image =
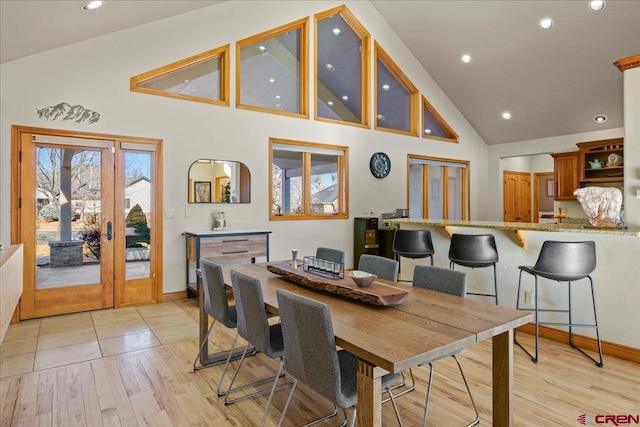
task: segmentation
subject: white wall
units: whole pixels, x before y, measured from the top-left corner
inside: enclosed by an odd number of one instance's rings
[[[231,42],[233,65],[236,41],[310,15],[311,35],[314,14],[342,4],[335,1],[223,2],[214,6],[13,61],[0,65],[0,194],[0,241],[10,242],[10,186],[11,124],[163,139],[164,160],[164,209],[175,209],[175,219],[164,219],[164,293],[185,290],[185,248],[182,230],[211,229],[212,212],[224,208],[229,228],[265,228],[271,230],[271,259],[288,258],[292,247],[297,247],[302,255],[314,253],[317,246],[337,247],[347,251],[347,266],[352,264],[353,217],[363,215],[363,208],[373,208],[376,215],[406,205],[407,157],[409,153],[471,161],[471,213],[473,219],[485,219],[487,207],[491,205],[487,188],[487,146],[368,1],[346,2],[347,6],[459,135],[460,143],[454,144],[347,126],[325,123],[137,93],[129,90],[129,77]],[[350,220],[268,222],[268,142],[269,136],[349,146]],[[192,162],[200,158],[216,158],[242,161],[249,167],[252,176],[251,204],[223,205],[187,204],[187,172]],[[36,116],[36,109],[63,102],[82,105],[101,114],[100,120],[93,124],[44,120]],[[376,150],[388,153],[392,163],[391,173],[385,180],[374,179],[368,171],[369,158]],[[235,68],[232,64],[231,85],[235,89]],[[232,106],[235,101],[232,89]]]

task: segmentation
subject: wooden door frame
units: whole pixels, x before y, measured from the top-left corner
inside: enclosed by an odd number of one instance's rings
[[[21,177],[21,154],[20,150],[22,135],[27,134],[35,134],[59,137],[91,139],[147,144],[155,144],[156,152],[156,163],[152,171],[152,175],[155,179],[154,191],[152,195],[156,212],[154,214],[154,223],[156,231],[153,256],[156,260],[155,279],[155,300],[161,303],[163,296],[163,278],[162,269],[163,263],[162,256],[163,252],[162,247],[163,238],[162,231],[163,210],[162,195],[162,140],[156,139],[92,133],[79,131],[54,129],[16,125],[12,125],[12,140],[11,163],[12,178],[11,183],[11,244],[20,244],[23,229],[21,215],[22,209],[21,205],[22,199],[21,190],[22,186]],[[122,296],[114,280],[113,295],[113,308],[121,307]],[[122,203],[114,203],[115,209],[122,206]],[[25,274],[29,263],[25,263]],[[18,318],[22,317],[18,314]]]
[[[553,179],[555,179],[555,175],[553,171],[549,172],[533,172],[533,179],[534,182],[533,187],[533,195],[532,220],[531,222],[538,223],[539,221],[539,205],[538,201],[539,195],[539,178],[549,176]],[[554,190],[555,188],[555,182],[554,184]]]

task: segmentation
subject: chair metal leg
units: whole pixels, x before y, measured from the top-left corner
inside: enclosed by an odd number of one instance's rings
[[[331,413],[327,415],[317,419],[309,423],[303,425],[302,427],[309,427],[315,425],[333,417],[336,416],[338,411],[337,406],[334,405],[334,411]],[[340,424],[340,427],[344,427],[348,424],[349,420],[348,415],[346,411],[347,410],[343,408],[343,412],[345,416],[345,420]],[[350,425],[352,426],[355,421],[355,411],[354,413],[354,417],[351,421]]]
[[[516,335],[517,331],[514,328],[514,334],[513,342],[518,346],[531,358],[534,363],[538,363],[538,287],[537,276],[534,275],[535,285],[534,295],[535,327],[535,357],[530,352],[526,350],[522,344],[518,342]],[[517,301],[516,309],[519,309],[520,301],[520,297],[521,283],[523,270],[520,270],[518,286]]]
[[[456,355],[452,355],[453,359],[455,360],[457,364],[463,380],[466,388],[474,410],[476,415],[474,420],[469,424],[468,423],[467,427],[471,427],[477,425],[479,422],[479,413],[478,411],[465,376],[460,363]]]
[[[280,419],[277,427],[281,427],[283,421],[294,393],[297,386],[297,381],[298,380],[294,379],[292,388],[286,402],[285,406],[282,411]]]
[[[195,371],[203,368],[205,366],[197,367],[196,368],[196,364],[201,355],[204,348],[208,343],[209,337],[213,327],[214,326],[216,322],[215,317],[207,332],[206,338],[203,340],[202,344],[201,344],[195,359],[193,363],[193,370]]]
[[[274,380],[268,400],[265,409],[263,416],[263,418],[261,422],[260,427],[264,427],[267,417],[269,409],[271,405],[272,400],[276,390],[278,379],[280,378],[277,374],[275,377],[274,375]],[[284,359],[280,357],[280,362],[279,371],[277,372],[282,372],[284,369]]]
[[[409,369],[409,373],[412,381],[410,386],[407,389],[403,390],[397,394],[393,394],[394,398],[397,398],[411,392],[415,390],[415,378],[413,374],[412,369]],[[389,388],[392,391],[401,387],[405,386],[406,382],[404,372],[401,373],[403,379],[402,382]],[[389,397],[381,401],[382,404],[389,402],[392,399]]]
[[[593,327],[595,327],[598,346],[599,362],[592,357],[583,350],[573,343],[573,339],[571,326],[569,326],[569,342],[570,346],[574,348],[595,363],[597,367],[603,368],[603,358],[601,342],[600,337],[596,310],[594,289],[593,285],[593,281],[591,277],[587,276],[590,282],[590,286],[592,297],[592,301],[594,313],[594,323]],[[571,312],[571,306],[569,306],[569,324],[572,325]],[[570,287],[569,283],[569,299],[571,294]]]
[[[432,363],[429,363],[430,372],[429,375],[428,385],[425,403],[425,409],[424,411],[422,427],[426,427],[429,403],[433,377],[433,367]]]
[[[494,294],[477,293],[471,292],[467,292],[468,295],[484,296],[487,297],[495,298],[495,304],[498,305],[498,301],[497,280],[497,276],[496,263],[492,264],[493,268],[494,278]],[[454,261],[450,261],[449,267],[450,268],[448,269],[455,270],[455,265],[456,265]],[[472,269],[475,267],[471,267]]]
[[[221,392],[221,389],[224,377],[226,373],[235,348],[236,343],[239,336],[239,333],[236,329],[236,334],[233,342],[232,347],[226,360],[225,365],[217,386],[217,391],[218,397],[225,395],[225,392]],[[244,356],[244,351],[243,354]]]
[[[393,406],[396,417],[398,421],[400,427],[403,427],[403,425],[399,412],[398,408],[394,399],[398,396],[394,396],[392,392],[390,387],[388,387],[384,390],[389,394],[389,397],[387,401],[390,400]]]
[[[270,392],[270,388],[261,390],[233,399],[229,399],[229,395],[234,392],[247,388],[263,384],[274,379],[274,377],[265,378],[234,388],[232,388],[236,378],[240,370],[247,352],[251,345],[247,344],[230,384],[224,396],[225,396],[224,403],[227,406],[240,401],[257,396]],[[284,375],[284,370],[279,370],[275,376],[275,380]],[[290,381],[291,382],[284,383],[279,386],[276,386],[276,390],[292,384],[294,382]]]
[[[497,306],[498,304],[498,299],[497,280],[497,270],[495,262],[493,265],[494,279],[494,288],[495,302]]]

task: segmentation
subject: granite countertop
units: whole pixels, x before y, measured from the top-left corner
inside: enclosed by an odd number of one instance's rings
[[[624,229],[616,227],[594,227],[589,225],[571,224],[563,223],[559,224],[541,223],[529,223],[486,221],[452,220],[441,220],[419,219],[404,218],[400,219],[388,219],[389,223],[398,225],[405,224],[426,225],[446,227],[490,228],[495,229],[521,231],[567,232],[582,233],[610,234],[632,236],[640,237],[640,227],[629,227]]]

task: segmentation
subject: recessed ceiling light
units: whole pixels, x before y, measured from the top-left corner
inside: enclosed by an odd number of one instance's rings
[[[186,83],[185,84],[189,82],[189,79],[187,79],[182,83]]]
[[[341,30],[338,28],[334,28],[332,31],[335,36],[340,36],[341,34]]]
[[[270,83],[275,83],[275,79],[272,78],[270,79],[269,80]]]
[[[467,64],[471,62],[471,56],[468,54],[463,54],[461,58],[462,62],[467,63]]]
[[[343,97],[342,95],[342,99],[345,101],[348,101],[349,99],[349,97],[345,95]]]
[[[503,112],[502,114],[502,118],[506,120],[510,120],[511,118],[511,113],[509,112]]]
[[[383,90],[388,91],[390,88],[391,87],[387,84],[384,84],[382,87]]]
[[[99,8],[103,6],[104,5],[104,1],[100,0],[94,0],[86,3],[82,6],[83,11],[84,10],[94,10]]]
[[[431,134],[432,132],[430,129],[426,129],[424,130],[425,134]]]
[[[603,0],[593,0],[589,2],[589,8],[593,11],[600,11],[604,9],[606,4],[607,3]]]
[[[593,120],[594,122],[599,124],[604,123],[608,120],[608,117],[604,115],[600,114],[595,116],[594,115]]]
[[[554,23],[552,19],[547,17],[540,20],[539,23],[540,28],[545,29],[550,29],[552,26],[553,28]]]
[[[377,117],[378,120],[380,121],[384,121],[385,119],[385,118],[382,114],[378,114]]]
[[[265,46],[261,45],[260,47],[259,45],[259,49],[261,52],[265,52],[267,50]]]
[[[277,99],[281,99],[281,96],[280,95],[276,95],[275,98]]]
[[[334,102],[333,101],[329,101],[326,103],[330,106],[333,106],[334,104]]]
[[[331,64],[326,64],[325,66],[327,70],[332,71],[334,71],[335,67]]]

